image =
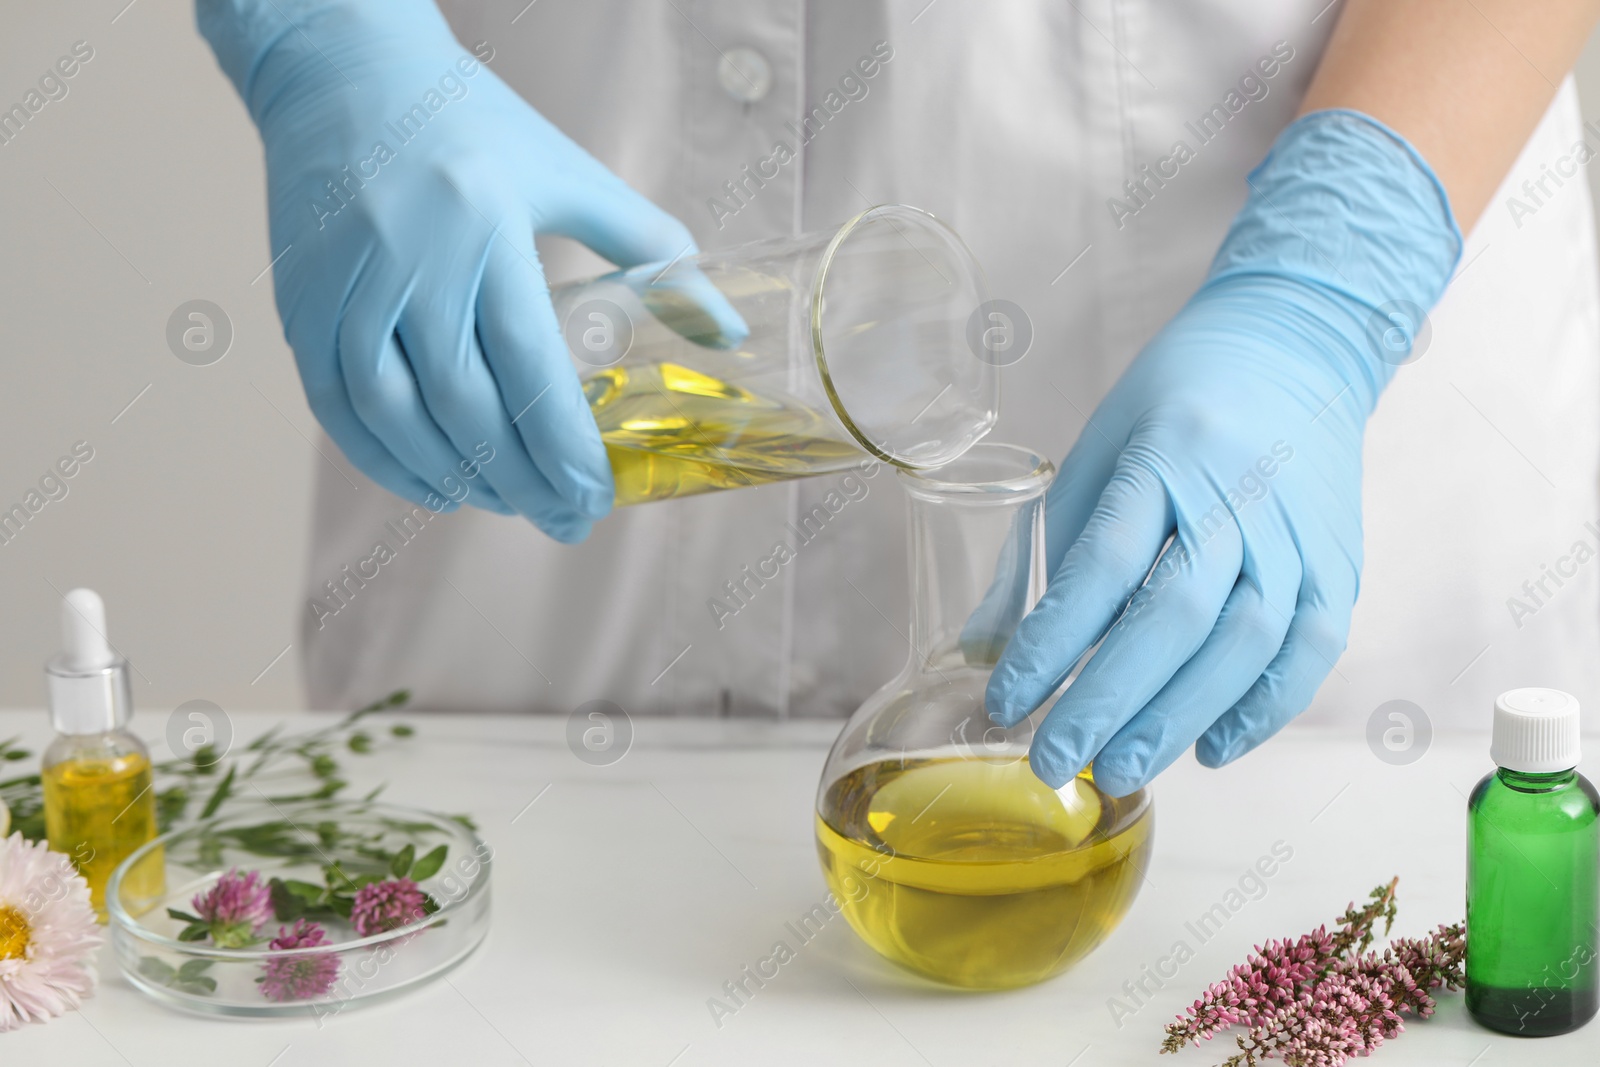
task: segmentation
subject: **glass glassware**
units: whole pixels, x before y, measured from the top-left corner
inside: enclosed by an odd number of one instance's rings
[[[962,240],[934,216],[914,208],[894,205],[870,208],[834,231],[770,240],[621,271],[553,288],[552,301],[612,462],[619,505],[837,471],[859,463],[864,453],[911,470],[939,467],[957,457],[992,428],[998,414],[998,367],[973,338],[986,287],[981,270]]]
[[[1467,916],[1470,935],[1465,968],[1467,1009],[1477,1021],[1489,1028],[1514,1035],[1534,1037],[1566,1033],[1584,1025],[1600,1011],[1600,829],[1600,792],[1576,769],[1533,774],[1502,767],[1481,779],[1469,798]]]
[[[1043,784],[1029,767],[1030,720],[1008,730],[993,724],[984,712],[984,692],[992,669],[1015,627],[1044,591],[1044,497],[1055,468],[1030,450],[985,442],[937,472],[898,471],[909,497],[912,594],[909,661],[898,675],[865,701],[845,726],[828,757],[819,786],[815,823],[819,854],[828,884],[851,926],[877,952],[926,977],[968,988],[1005,988],[1031,984],[1058,973],[1096,947],[1126,914],[1142,882],[1151,845],[1152,815],[1147,791],[1113,799],[1097,789],[1088,770],[1058,791]]]
[[[91,734],[59,734],[46,749],[41,759],[41,779],[46,828],[50,848],[70,857],[89,885],[92,905],[101,924],[107,922],[107,881],[126,857],[157,837],[157,814],[149,753],[143,743],[126,729],[119,727]],[[164,891],[160,848],[146,849],[147,861],[128,872],[123,891],[131,909],[147,909]]]
[[[167,1005],[198,1013],[238,1017],[302,1017],[323,1020],[348,1006],[380,1000],[436,979],[466,958],[488,933],[492,849],[456,819],[414,809],[374,803],[329,800],[294,804],[249,804],[226,816],[176,828],[130,855],[113,874],[107,888],[112,951],[125,979],[136,988]],[[183,939],[195,897],[209,891],[230,868],[282,881],[291,897],[326,884],[326,864],[335,863],[355,882],[394,876],[384,858],[410,845],[416,857],[445,845],[442,863],[416,881],[438,908],[412,924],[363,937],[346,919],[316,917],[327,939],[314,947],[272,948],[270,941],[295,923],[272,917],[256,932],[257,942],[240,948],[219,947],[209,938]],[[152,907],[129,896],[131,873],[153,860],[162,866],[167,893]]]

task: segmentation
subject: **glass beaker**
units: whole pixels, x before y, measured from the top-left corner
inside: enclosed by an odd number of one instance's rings
[[[819,855],[828,884],[850,925],[875,951],[919,974],[953,985],[991,989],[1028,985],[1052,976],[1091,951],[1123,918],[1143,882],[1154,824],[1147,791],[1113,799],[1096,788],[1088,770],[1057,791],[1037,779],[1027,762],[1031,720],[1008,730],[992,724],[984,710],[984,689],[1005,642],[1044,590],[1044,497],[1055,468],[1029,449],[984,442],[936,473],[898,471],[909,498],[912,601],[908,664],[854,713],[832,748],[819,785],[815,824]]]
[[[933,216],[913,207],[893,205],[870,208],[834,231],[769,240],[616,272],[552,289],[552,301],[612,463],[619,506],[841,470],[870,455],[903,468],[932,469],[953,460],[988,432],[998,416],[998,368],[970,338],[986,293],[982,271],[959,236]]]

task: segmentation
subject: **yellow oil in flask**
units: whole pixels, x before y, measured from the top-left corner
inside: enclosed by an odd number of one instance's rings
[[[1122,919],[1142,882],[1150,848],[1152,818],[1144,793],[1120,801],[1103,795],[1086,773],[1056,792],[1037,779],[1026,759],[894,759],[861,767],[834,782],[823,797],[815,827],[825,877],[851,926],[869,945],[888,958],[929,977],[958,986],[993,989],[1027,985],[1052,976],[1093,950]]]

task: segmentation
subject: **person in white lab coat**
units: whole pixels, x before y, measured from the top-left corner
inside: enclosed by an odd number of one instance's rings
[[[1230,762],[1305,708],[1358,728],[1386,701],[1407,700],[1437,728],[1465,721],[1499,688],[1536,683],[1593,693],[1600,640],[1595,492],[1600,458],[1600,348],[1594,244],[1584,171],[1600,142],[1581,122],[1568,71],[1596,16],[1595,2],[1235,0],[1048,3],[545,0],[412,0],[198,0],[200,26],[264,136],[277,298],[313,409],[348,461],[319,471],[302,649],[314,706],[343,706],[405,684],[424,707],[562,712],[604,698],[635,714],[844,716],[904,660],[903,502],[887,469],[698,497],[611,513],[604,455],[540,288],[550,280],[835,225],[872,203],[911,202],[949,220],[1032,324],[1030,353],[1005,371],[1000,438],[1067,458],[1051,500],[1051,591],[997,671],[990,710],[1003,719],[1031,713],[1137,586],[1170,532],[1188,549],[1097,661],[1041,728],[1036,761],[1061,778],[1097,752],[1113,787],[1140,784],[1196,740],[1205,763]],[[849,504],[773,578],[729,600],[726,584],[769,552],[789,521],[845,487]],[[1228,499],[1224,536],[1196,538],[1194,518]]]

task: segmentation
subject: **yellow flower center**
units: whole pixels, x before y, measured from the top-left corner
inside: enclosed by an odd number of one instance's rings
[[[25,915],[9,905],[0,904],[0,960],[20,958],[24,956],[29,945],[31,928]]]

